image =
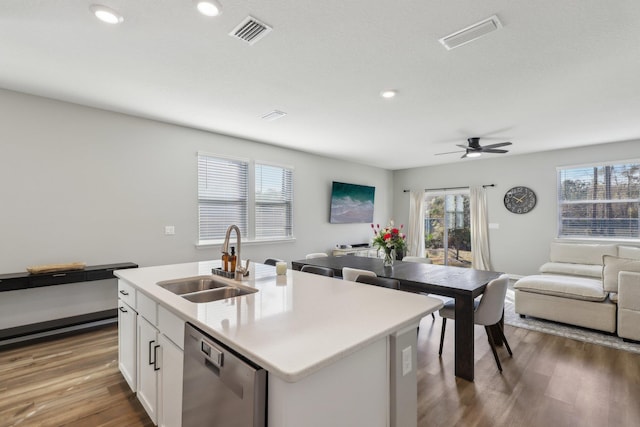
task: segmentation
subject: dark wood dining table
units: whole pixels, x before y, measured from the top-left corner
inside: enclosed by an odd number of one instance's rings
[[[410,262],[395,261],[393,266],[384,268],[382,259],[347,255],[338,257],[333,256],[292,261],[293,270],[299,270],[305,265],[311,265],[331,268],[337,276],[342,277],[342,267],[348,267],[369,270],[374,272],[381,277],[396,279],[400,281],[400,289],[405,291],[435,294],[455,298],[455,375],[469,381],[474,381],[474,299],[483,293],[487,285],[490,281],[499,277],[503,273],[458,267],[454,267]]]

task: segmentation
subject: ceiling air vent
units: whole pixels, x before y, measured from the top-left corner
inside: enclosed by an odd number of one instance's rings
[[[272,31],[272,28],[266,24],[250,16],[248,16],[234,29],[228,34],[251,45],[252,45],[261,39],[270,32]]]
[[[482,37],[491,32],[500,29],[502,25],[496,15],[491,16],[491,17],[460,30],[438,40],[448,51]]]
[[[261,118],[267,121],[273,121],[278,119],[287,115],[287,113],[278,110],[274,110],[262,116]]]

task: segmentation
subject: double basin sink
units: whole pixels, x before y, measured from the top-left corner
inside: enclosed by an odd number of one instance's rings
[[[257,292],[259,290],[238,284],[232,285],[224,281],[211,276],[197,276],[195,277],[169,280],[158,282],[157,285],[174,293],[181,296],[189,301],[196,303],[204,303],[246,295]]]

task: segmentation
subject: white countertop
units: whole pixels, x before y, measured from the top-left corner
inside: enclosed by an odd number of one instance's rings
[[[249,276],[240,282],[219,277],[231,284],[237,283],[258,289],[257,293],[208,303],[193,303],[157,285],[159,281],[211,274],[212,268],[220,266],[220,261],[210,261],[122,270],[114,271],[116,276],[126,281],[185,320],[193,324],[287,382],[295,382],[391,333],[417,324],[421,318],[443,306],[441,300],[421,295],[290,270],[286,276],[276,276],[275,267],[252,263]]]

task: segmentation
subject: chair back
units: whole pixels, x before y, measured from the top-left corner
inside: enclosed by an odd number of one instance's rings
[[[342,274],[343,280],[356,281],[359,275],[378,276],[375,272],[367,270],[353,268],[347,267],[342,267]]]
[[[303,272],[309,273],[326,276],[330,277],[334,277],[334,272],[332,269],[325,267],[309,265],[303,265],[300,271]]]
[[[488,283],[475,312],[475,317],[474,321],[476,324],[488,326],[493,325],[499,322],[503,314],[505,298],[509,280],[508,275],[504,274]]]
[[[266,265],[276,266],[276,263],[279,262],[284,262],[284,260],[272,258],[267,258],[264,262],[265,266]]]
[[[318,258],[323,257],[327,257],[329,256],[325,253],[309,253],[311,254],[307,254],[305,258],[308,259]]]
[[[413,256],[404,256],[401,261],[408,262],[421,263],[428,264],[432,264],[432,260],[430,258]]]
[[[356,279],[356,282],[368,284],[393,289],[399,290],[400,282],[396,279],[384,278],[375,276],[365,275],[360,274]]]

